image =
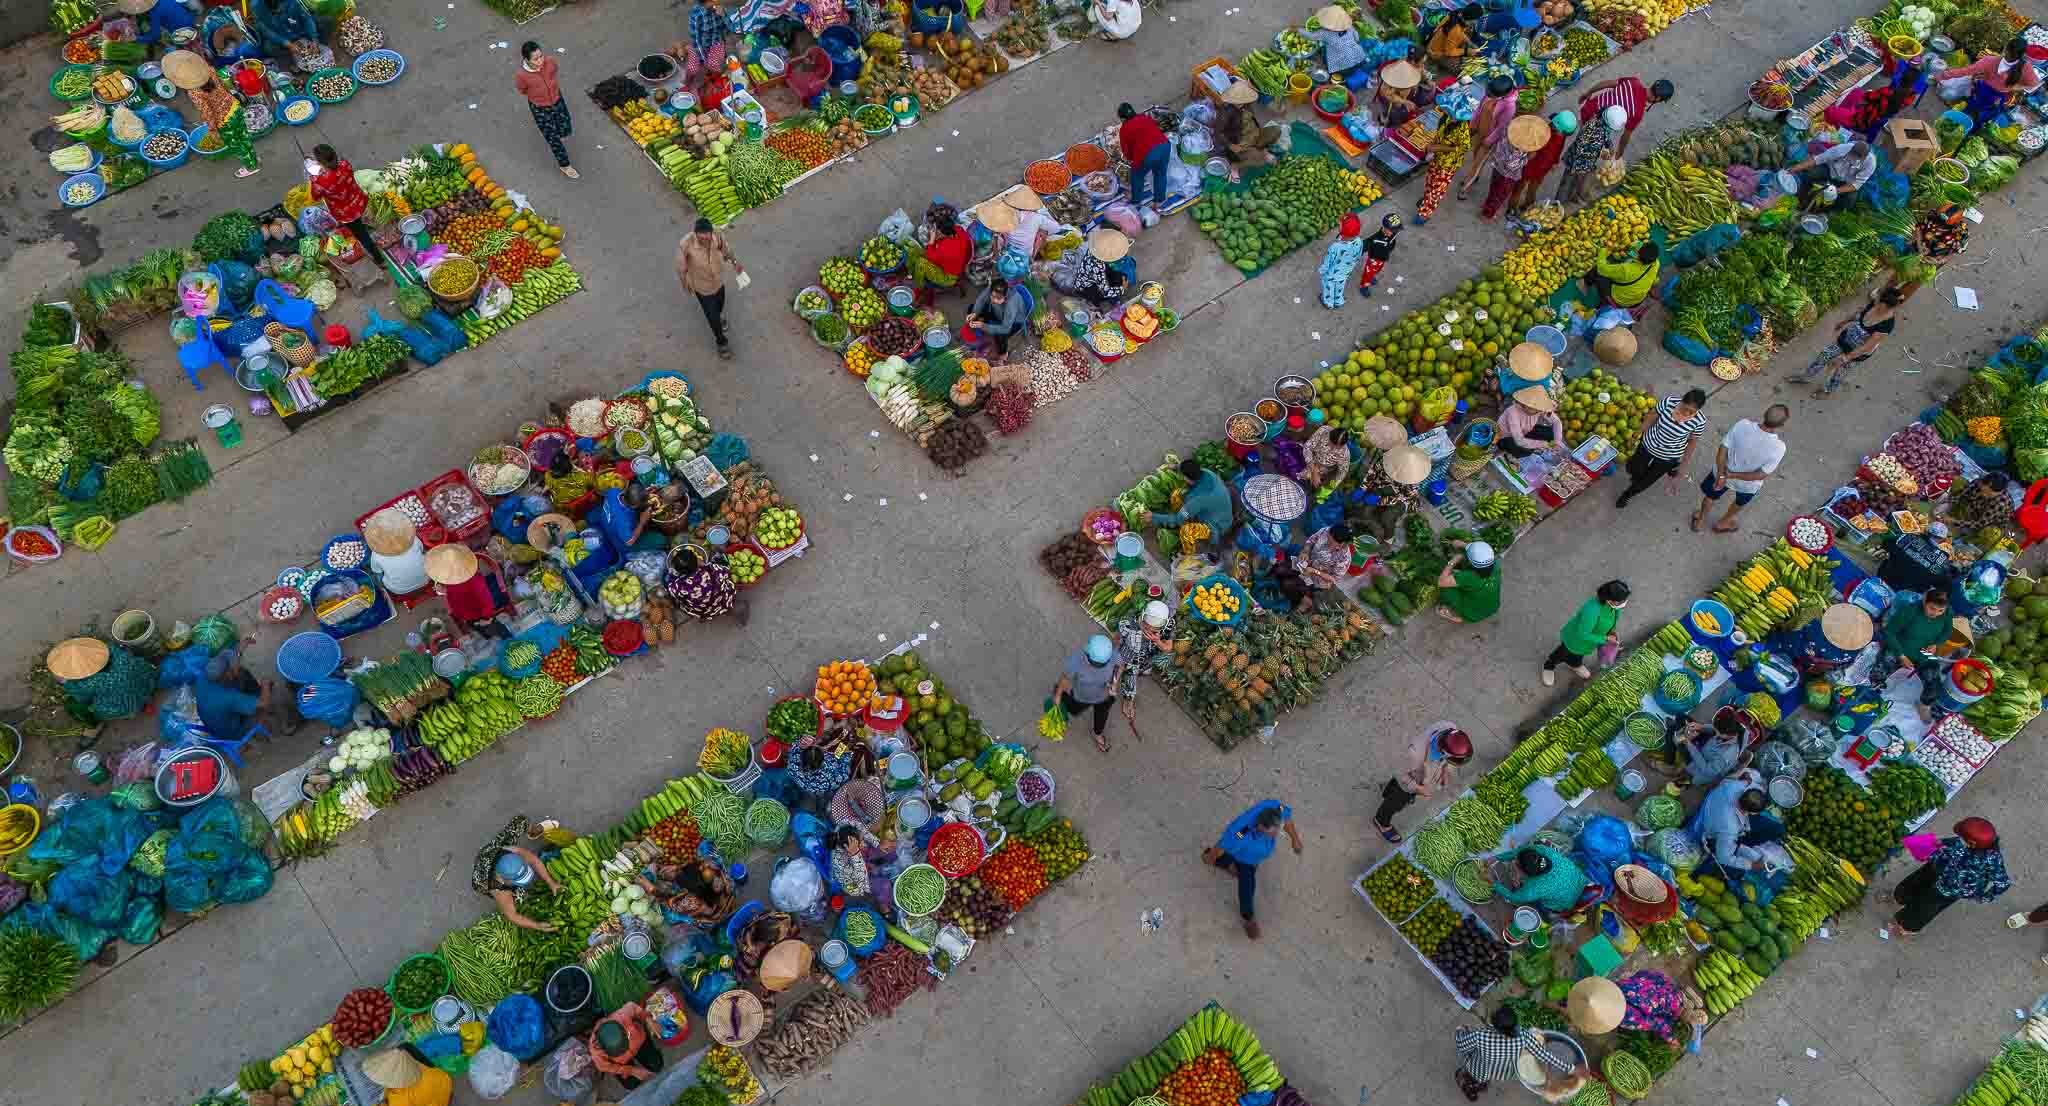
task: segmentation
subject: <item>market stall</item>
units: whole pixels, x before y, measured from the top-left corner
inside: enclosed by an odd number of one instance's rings
[[[1463,1006],[1503,988],[1525,1021],[1574,1032],[1604,1078],[1582,1101],[1640,1096],[1678,1057],[1686,1023],[1705,1027],[1740,1004],[1835,915],[1859,902],[1872,872],[1892,859],[2041,709],[2032,623],[2033,580],[2009,567],[2026,532],[2018,483],[2002,479],[1991,443],[2003,427],[1964,420],[1983,420],[1986,401],[2033,380],[2046,347],[2025,335],[2008,344],[1955,398],[1884,440],[1822,510],[1793,517],[1781,539],[1737,567],[1720,586],[1602,675],[1441,813],[1355,881],[1357,891],[1415,948]],[[1757,846],[1767,867],[1747,875],[1712,872],[1701,836],[1703,805],[1732,800],[1733,791],[1654,790],[1650,761],[1708,719],[1731,720],[1749,754],[1743,768],[1789,836]],[[1949,636],[1918,669],[1881,661],[1877,630],[1903,605],[1920,605],[1909,581],[1926,578],[1948,589],[1956,616]],[[1501,900],[1501,882],[1527,845],[1573,861],[1589,885],[1577,904],[1541,911]],[[1627,1028],[1613,1038],[1569,1024],[1555,1005],[1577,994],[1574,979],[1612,977],[1636,1004],[1656,1005],[1653,1040]],[[1455,945],[1443,963],[1448,934],[1468,927],[1489,937],[1478,960]],[[1921,714],[1923,679],[1940,679],[1928,715]],[[1583,914],[1575,927],[1552,926],[1552,919]],[[1942,440],[1944,424],[1965,447]]]
[[[223,88],[234,98],[251,141],[308,124],[324,111],[338,110],[363,90],[393,87],[406,71],[406,57],[386,45],[384,32],[346,0],[287,0],[252,28],[238,11],[211,6],[197,16],[180,4],[130,0],[109,7],[80,0],[59,0],[51,5],[51,26],[63,35],[58,68],[48,83],[48,94],[68,107],[50,120],[58,132],[73,141],[48,153],[49,166],[67,177],[58,197],[66,207],[82,207],[190,163],[218,160],[231,151],[220,135],[210,132],[194,103],[165,72],[164,57],[174,51],[186,51],[214,67]]]
[[[819,267],[817,283],[796,292],[791,308],[818,343],[863,385],[885,419],[925,449],[936,465],[956,473],[987,450],[987,438],[974,416],[984,414],[997,433],[1009,437],[1025,430],[1035,415],[1121,361],[1158,343],[1179,325],[1162,283],[1141,279],[1142,228],[1135,211],[1117,202],[1125,187],[1117,175],[1115,145],[1078,142],[1061,157],[1031,163],[1025,181],[968,209],[934,202],[916,223],[902,208],[892,212],[850,255],[830,257]],[[1015,302],[1018,329],[996,340],[969,320],[985,287],[998,283]],[[957,243],[961,273],[940,278],[931,257],[944,248],[943,238]],[[1021,220],[1040,225],[1033,255],[1013,246]]]
[[[1131,1061],[1110,1080],[1094,1083],[1075,1101],[1077,1106],[1110,1106],[1146,1100],[1222,1105],[1249,1095],[1268,1096],[1273,1106],[1308,1106],[1305,1097],[1286,1081],[1272,1057],[1267,1053],[1254,1030],[1216,1004],[1211,1002],[1168,1035],[1152,1051]]]
[[[653,1070],[623,1102],[750,1103],[762,1095],[758,1071],[782,1080],[803,1075],[921,990],[934,988],[1027,905],[1086,862],[1088,843],[1053,807],[1053,776],[1018,745],[996,744],[958,696],[907,643],[872,661],[841,660],[819,665],[812,694],[773,701],[757,736],[720,726],[705,735],[696,775],[667,781],[616,826],[588,836],[563,835],[539,844],[558,893],[539,889],[518,899],[518,910],[557,925],[553,932],[518,929],[494,912],[397,965],[387,984],[343,995],[331,1022],[243,1065],[234,1087],[279,1101],[374,1101],[378,1050],[408,1042],[484,1094],[536,1073],[551,1092],[572,1099],[603,1077],[589,1067],[606,1018],[636,1002],[646,1015],[624,1017],[650,1044],[636,1059]],[[803,774],[814,750],[831,766],[864,761],[877,774],[819,792]],[[1200,1046],[1220,1045],[1242,1061],[1247,1085],[1278,1086],[1277,1072],[1263,1054],[1212,1033]],[[678,890],[679,867],[709,877],[714,903]],[[850,844],[826,836],[829,822],[860,828]]]
[[[1070,42],[1052,29],[1064,19],[1053,5],[1024,0],[1001,19],[973,28],[957,7],[891,8],[879,16],[883,24],[857,30],[843,12],[742,28],[729,54],[722,45],[709,60],[686,41],[641,57],[630,70],[598,82],[587,94],[646,156],[655,169],[705,217],[722,227],[865,148],[869,143],[907,130],[1010,70]]]

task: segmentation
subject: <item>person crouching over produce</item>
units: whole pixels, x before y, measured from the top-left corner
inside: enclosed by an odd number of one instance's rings
[[[1230,178],[1233,183],[1240,179],[1239,165],[1255,156],[1260,162],[1270,164],[1278,159],[1272,148],[1280,142],[1284,130],[1280,124],[1262,125],[1251,109],[1258,96],[1257,89],[1248,81],[1236,78],[1221,95],[1222,106],[1217,116],[1215,133],[1220,153],[1231,163]]]
[[[1929,588],[1915,603],[1910,593],[1899,595],[1884,620],[1880,637],[1883,659],[1876,674],[1887,677],[1898,668],[1909,668],[1915,670],[1923,684],[1917,711],[1923,721],[1928,719],[1942,689],[1944,665],[1934,657],[1934,650],[1950,639],[1952,631],[1951,605],[1948,590]]]
[[[384,1106],[448,1106],[452,1099],[453,1081],[447,1072],[421,1061],[407,1046],[399,1046],[376,1053],[362,1062],[363,1075],[384,1091]]]
[[[538,881],[545,884],[551,893],[560,894],[563,888],[548,870],[539,855],[519,842],[530,838],[530,823],[524,815],[516,816],[478,852],[472,872],[472,889],[493,899],[500,914],[511,924],[525,929],[552,932],[557,928],[553,923],[537,921],[522,912]]]
[[[1310,536],[1298,554],[1284,567],[1276,566],[1275,576],[1282,593],[1296,611],[1305,612],[1314,608],[1313,592],[1336,588],[1339,579],[1350,571],[1353,557],[1352,531],[1346,524],[1337,523]]]
[[[648,1013],[638,1002],[628,1002],[597,1022],[590,1033],[587,1043],[592,1064],[598,1073],[616,1076],[624,1088],[630,1091],[651,1079],[665,1067],[665,1059],[651,1032],[652,1026]]]
[[[1481,541],[1466,542],[1454,540],[1451,544],[1457,551],[1441,572],[1438,579],[1439,597],[1438,614],[1448,622],[1471,624],[1487,620],[1497,614],[1500,604],[1501,575],[1497,570],[1495,551],[1489,543]]]
[[[494,577],[481,574],[475,553],[457,542],[435,547],[426,554],[426,571],[429,579],[438,585],[451,617],[468,628],[495,638],[510,636],[494,617],[507,603]]]
[[[857,830],[846,825],[833,829],[828,836],[828,843],[832,850],[830,865],[831,880],[840,893],[852,897],[864,897],[870,893],[869,873],[865,853],[865,843]]]
[[[965,319],[966,328],[978,343],[983,340],[993,344],[998,357],[1006,357],[1011,339],[1025,329],[1030,321],[1022,296],[1015,294],[1007,282],[998,279],[976,299]]]
[[[1697,782],[1711,785],[1739,769],[1747,762],[1746,749],[1751,736],[1734,707],[1724,707],[1716,712],[1711,726],[1705,726],[1686,718],[1673,719],[1667,727],[1664,746],[1653,766],[1664,774],[1677,776],[1679,785],[1686,788]],[[1681,771],[1681,756],[1685,763]]]
[[[1393,818],[1418,798],[1427,797],[1449,786],[1455,779],[1459,768],[1473,758],[1473,744],[1465,731],[1448,721],[1431,723],[1409,749],[1409,766],[1391,778],[1383,788],[1382,800],[1373,818],[1375,828],[1387,842],[1397,844],[1403,839],[1392,825]]]
[[[708,621],[731,611],[741,627],[748,623],[749,603],[738,596],[736,581],[723,559],[715,555],[707,562],[697,550],[685,547],[672,555],[665,587],[684,614],[701,621]]]
[[[1210,532],[1202,541],[1200,552],[1213,558],[1216,550],[1223,547],[1234,525],[1232,496],[1228,485],[1216,474],[1191,458],[1181,461],[1179,472],[1190,484],[1183,494],[1179,510],[1171,513],[1152,512],[1150,519],[1152,526],[1177,527],[1188,521],[1202,522]]]
[[[1371,298],[1372,286],[1393,254],[1397,236],[1403,224],[1399,214],[1388,213],[1381,221],[1381,229],[1365,240],[1364,245],[1365,259],[1362,266],[1359,290],[1362,297]]]
[[[973,252],[972,237],[959,226],[953,208],[935,204],[936,209],[923,232],[928,239],[921,254],[911,254],[908,260],[910,275],[918,281],[920,303],[931,304],[941,290],[957,290]]]
[[[815,744],[802,747],[796,754],[796,765],[790,772],[790,778],[800,796],[821,808],[851,776],[851,753],[830,750]]]
[[[1567,914],[1576,907],[1586,887],[1586,879],[1578,864],[1562,852],[1542,845],[1528,845],[1516,854],[1516,869],[1521,875],[1519,887],[1510,887],[1498,880],[1493,883],[1494,893],[1505,902],[1516,905],[1532,905],[1551,914]]]
[[[1501,451],[1518,458],[1544,453],[1562,446],[1565,440],[1564,426],[1556,411],[1556,403],[1546,388],[1539,384],[1514,391],[1511,402],[1496,421],[1497,444]]]
[[[1117,302],[1121,297],[1126,284],[1124,275],[1110,268],[1128,258],[1130,237],[1112,227],[1101,227],[1089,232],[1084,249],[1070,251],[1051,275],[1054,288],[1082,298],[1099,307]]]
[[[1547,1076],[1542,1096],[1547,1101],[1563,1101],[1584,1084],[1590,1073],[1583,1069],[1574,1070],[1573,1065],[1550,1048],[1542,1034],[1536,1028],[1521,1029],[1515,1009],[1504,1005],[1494,1011],[1488,1026],[1462,1026],[1455,1030],[1454,1039],[1460,1062],[1455,1074],[1460,1091],[1468,1101],[1476,1102],[1491,1083],[1517,1077],[1520,1058],[1525,1052],[1559,1075]]]
[[[162,64],[163,72],[178,88],[185,90],[198,110],[207,129],[241,164],[236,173],[237,178],[246,178],[258,172],[260,166],[251,141],[239,97],[221,83],[216,72],[200,55],[188,50],[177,50],[165,55]]]
[[[644,869],[638,879],[639,884],[670,919],[707,927],[721,923],[731,914],[736,904],[736,890],[732,879],[716,861],[707,857],[691,857],[677,864],[656,863]]]
[[[597,511],[597,520],[604,536],[621,558],[632,552],[667,549],[668,541],[659,531],[649,532],[648,525],[659,509],[654,496],[643,484],[636,482],[622,489],[614,488],[605,490]]]

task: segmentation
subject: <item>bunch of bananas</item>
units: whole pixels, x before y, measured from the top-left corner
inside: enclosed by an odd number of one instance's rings
[[[1709,1014],[1718,1018],[1748,998],[1763,979],[1743,963],[1741,959],[1717,946],[1704,956],[1695,970],[1695,980],[1702,989]]]

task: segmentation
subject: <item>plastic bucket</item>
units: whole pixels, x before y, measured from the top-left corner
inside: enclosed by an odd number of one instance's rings
[[[1992,690],[1994,679],[1990,669],[1981,662],[1969,657],[1955,663],[1943,679],[1939,694],[1941,705],[1952,712],[1959,712],[1980,700]],[[1959,681],[1967,673],[1982,681],[1982,691],[1968,691]]]
[[[158,631],[152,615],[138,609],[131,609],[122,612],[113,619],[110,632],[116,644],[132,652],[147,652],[158,642]]]
[[[240,795],[239,786],[226,759],[211,747],[187,747],[173,752],[159,765],[155,778],[155,787],[158,797],[165,805],[179,809],[191,808],[216,795]]]
[[[1640,772],[1631,769],[1621,772],[1616,780],[1615,791],[1617,797],[1623,800],[1631,799],[1642,792],[1646,786],[1646,780]]]
[[[575,963],[558,968],[549,976],[543,989],[545,1003],[550,1011],[559,1015],[573,1015],[588,1007],[592,999],[594,984],[587,970]]]
[[[1516,942],[1524,939],[1541,925],[1540,915],[1531,907],[1523,906],[1517,908],[1512,914],[1505,936],[1511,942]]]
[[[1143,538],[1130,531],[1126,531],[1116,537],[1114,569],[1120,573],[1134,571],[1143,567]]]
[[[1541,345],[1554,359],[1564,356],[1568,345],[1567,336],[1557,327],[1545,324],[1539,324],[1530,328],[1525,334],[1525,340]]]

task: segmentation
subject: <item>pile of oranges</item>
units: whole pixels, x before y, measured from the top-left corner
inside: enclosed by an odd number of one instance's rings
[[[828,713],[839,715],[850,715],[868,707],[877,687],[874,675],[861,661],[839,660],[818,667],[813,699]]]
[[[1210,1048],[1166,1077],[1156,1093],[1173,1106],[1234,1106],[1247,1086],[1230,1053],[1220,1048]]]

